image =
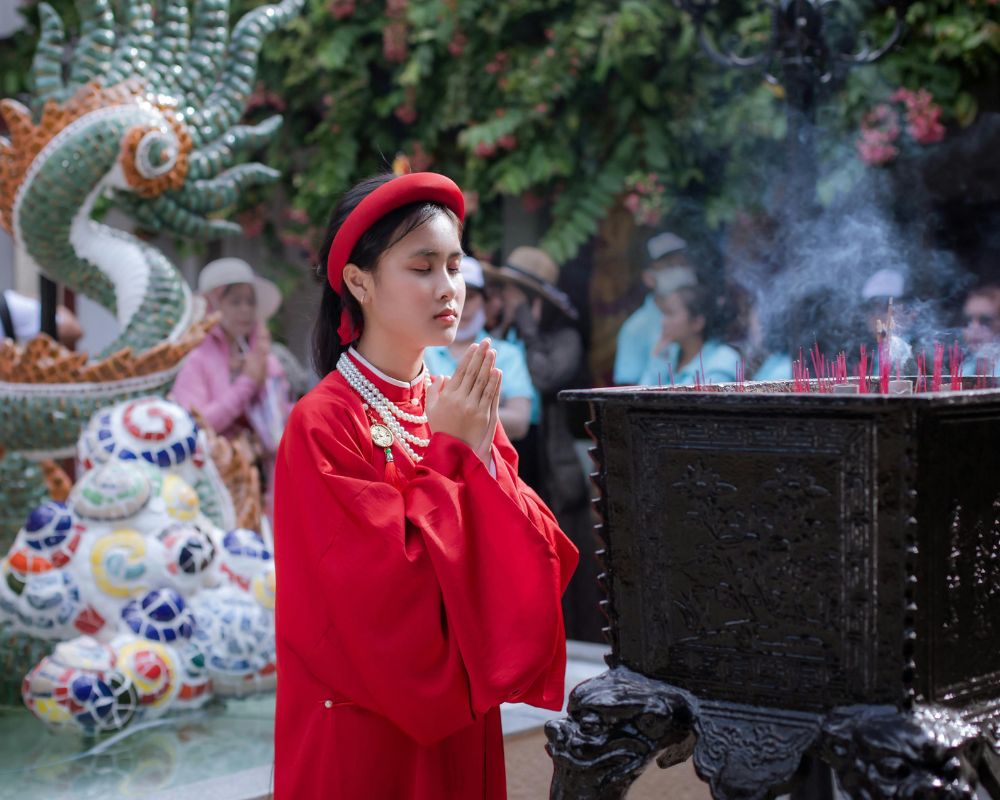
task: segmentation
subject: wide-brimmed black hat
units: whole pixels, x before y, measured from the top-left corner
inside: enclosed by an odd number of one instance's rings
[[[558,265],[545,251],[534,247],[523,246],[515,249],[508,257],[504,264],[492,271],[493,276],[517,285],[543,298],[572,319],[578,319],[579,314],[569,298],[557,285],[559,279],[560,269]]]

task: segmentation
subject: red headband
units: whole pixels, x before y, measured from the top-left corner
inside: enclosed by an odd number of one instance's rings
[[[431,202],[441,204],[454,212],[460,221],[464,220],[464,198],[460,189],[452,180],[440,174],[425,172],[416,172],[397,177],[383,184],[366,196],[348,216],[334,237],[327,260],[327,278],[333,290],[343,296],[343,271],[357,242],[366,231],[380,219],[393,210],[415,202]],[[343,307],[338,333],[342,344],[346,345],[353,341],[359,333],[355,328],[345,303]]]

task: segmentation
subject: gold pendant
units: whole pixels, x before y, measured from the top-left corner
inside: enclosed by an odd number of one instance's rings
[[[386,448],[391,446],[394,440],[393,434],[389,428],[381,424],[372,424],[370,429],[373,442],[379,447]]]

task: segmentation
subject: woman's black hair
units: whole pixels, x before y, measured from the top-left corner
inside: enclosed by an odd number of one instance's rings
[[[334,291],[327,280],[326,263],[333,241],[341,226],[353,210],[373,191],[394,178],[394,174],[382,174],[365,179],[344,193],[331,215],[318,256],[317,276],[322,280],[323,288],[318,316],[313,328],[313,364],[318,374],[323,377],[333,371],[341,354],[349,346],[341,344],[338,332],[342,310],[345,304],[357,330],[361,329],[363,318],[360,306],[352,294],[345,288],[342,295]],[[368,273],[374,271],[383,253],[403,238],[439,213],[444,213],[454,218],[454,213],[442,205],[430,202],[418,202],[403,206],[390,212],[376,222],[361,236],[350,254],[349,261]]]
[[[729,322],[731,314],[726,298],[704,284],[699,284],[692,286],[684,286],[675,290],[692,319],[702,315],[704,319],[704,326],[701,333],[702,337],[705,341],[717,337],[722,333]]]

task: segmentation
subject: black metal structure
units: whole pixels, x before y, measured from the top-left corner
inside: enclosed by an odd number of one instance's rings
[[[591,402],[602,539],[611,669],[572,691],[568,718],[545,726],[555,770],[551,798],[619,799],[651,759],[664,768],[689,757],[717,800],[754,800],[801,789],[810,765],[828,764],[849,796],[860,798],[972,798],[977,786],[999,799],[997,738],[1000,720],[1000,384],[991,389],[905,396],[792,394],[788,383],[709,386],[710,391],[630,388],[564,392],[565,399]]]
[[[913,0],[881,0],[876,6],[894,10],[894,28],[884,41],[872,43],[862,35],[846,33],[835,24],[837,14],[847,14],[853,5],[842,0],[762,0],[759,5],[770,14],[770,34],[766,47],[750,56],[721,46],[712,31],[712,17],[722,9],[723,0],[674,0],[675,4],[692,17],[702,49],[711,60],[724,67],[761,70],[769,81],[784,87],[787,104],[787,177],[790,182],[788,208],[799,217],[815,203],[815,189],[817,180],[815,134],[816,111],[821,88],[836,83],[850,68],[874,63],[895,46],[903,35],[905,15]]]

